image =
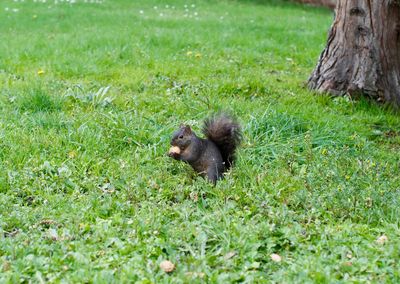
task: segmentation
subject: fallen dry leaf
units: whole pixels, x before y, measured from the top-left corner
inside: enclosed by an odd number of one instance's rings
[[[41,225],[45,227],[50,227],[52,225],[57,225],[57,222],[53,220],[49,219],[45,219],[41,220],[38,224],[39,225]]]
[[[161,262],[159,266],[160,266],[160,267],[164,272],[169,273],[175,270],[175,266],[172,262],[168,260],[165,260]]]
[[[232,252],[228,252],[224,257],[225,260],[231,259],[233,257],[237,254],[235,251],[230,251]]]
[[[196,278],[204,278],[205,274],[206,273],[200,272],[186,272],[185,275],[189,277]]]
[[[3,271],[5,272],[10,270],[11,269],[11,265],[10,262],[6,261],[4,261],[3,264]]]
[[[199,201],[198,200],[198,194],[196,192],[192,192],[191,194],[190,192],[190,198],[195,202]]]
[[[21,231],[18,229],[13,230],[15,231],[9,232],[5,231],[4,234],[5,237],[14,237]]]
[[[272,261],[276,262],[280,262],[282,261],[282,257],[280,255],[273,253],[275,254],[271,254],[270,256]]]
[[[376,242],[381,245],[386,244],[384,243],[388,242],[388,237],[385,235],[381,235],[381,236],[377,238]]]

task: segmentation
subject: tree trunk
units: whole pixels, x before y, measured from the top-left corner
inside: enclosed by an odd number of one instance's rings
[[[308,82],[310,88],[323,92],[328,92],[335,95],[342,95],[347,93],[351,95],[366,95],[378,101],[386,102],[400,108],[400,6],[398,0],[339,0],[336,9],[336,15],[328,37],[327,45],[320,56],[319,61]]]

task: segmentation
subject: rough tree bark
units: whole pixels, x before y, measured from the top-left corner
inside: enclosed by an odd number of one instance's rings
[[[308,84],[311,89],[338,95],[348,94],[356,96],[361,95],[366,95],[374,99],[392,104],[400,108],[400,5],[398,0],[339,0],[337,4],[335,19],[330,30],[326,46],[320,56],[319,61],[309,79]]]

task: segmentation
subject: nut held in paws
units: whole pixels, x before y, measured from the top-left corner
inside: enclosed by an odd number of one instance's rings
[[[175,146],[174,146],[170,148],[169,153],[170,154],[180,154],[181,151],[179,147]]]

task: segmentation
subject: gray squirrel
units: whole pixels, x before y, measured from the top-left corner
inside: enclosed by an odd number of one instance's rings
[[[204,121],[203,132],[206,138],[200,138],[194,133],[188,125],[181,125],[179,129],[174,133],[171,142],[171,147],[168,154],[172,158],[186,162],[192,166],[194,170],[214,184],[223,177],[223,173],[227,171],[232,166],[235,159],[235,153],[237,148],[241,141],[242,137],[240,126],[232,116],[223,113],[221,114],[212,116]]]

